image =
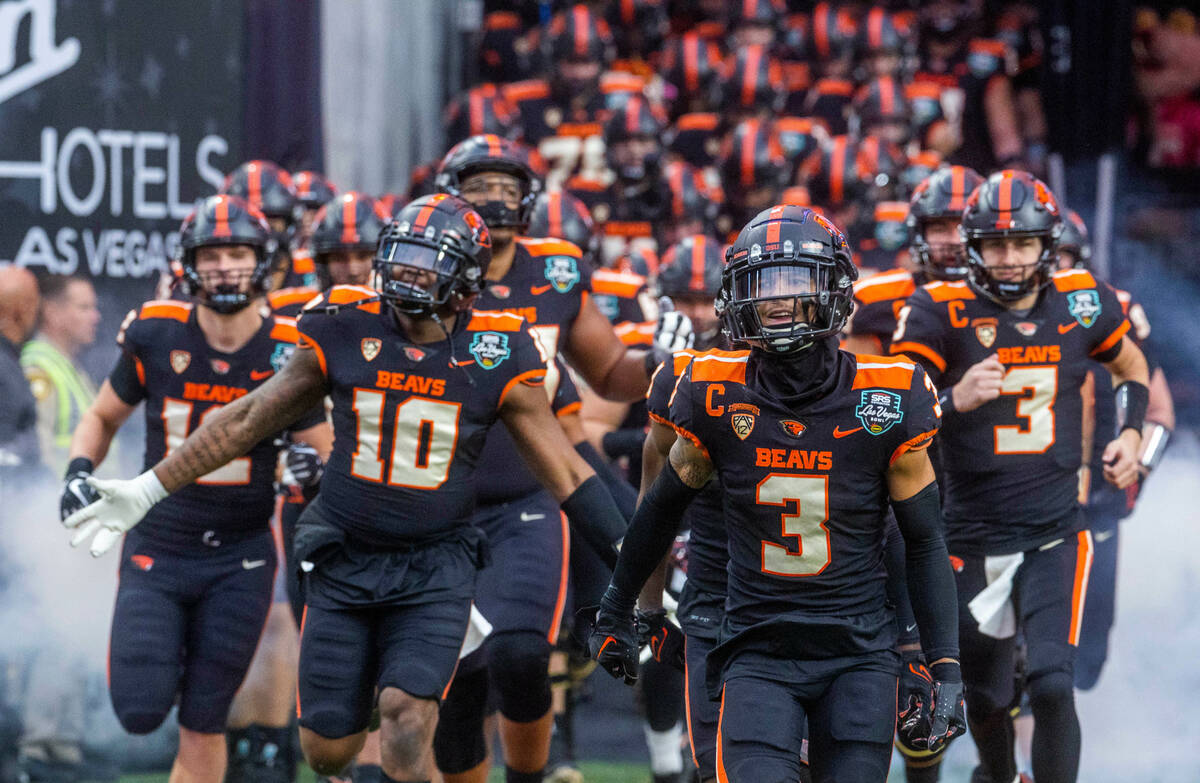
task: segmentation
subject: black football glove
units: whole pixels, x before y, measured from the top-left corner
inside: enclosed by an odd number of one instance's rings
[[[589,655],[614,678],[623,679],[625,683],[631,685],[636,682],[638,675],[639,654],[638,635],[633,611],[626,612],[616,608],[606,592],[591,628],[588,640]]]
[[[90,460],[83,458],[76,458],[69,464],[64,488],[60,503],[60,520],[65,520],[68,516],[100,499],[99,493],[87,483],[87,479],[92,475],[93,466]]]
[[[930,751],[936,752],[944,747],[953,738],[965,732],[967,727],[965,714],[964,693],[960,665],[956,662],[942,662],[930,667],[933,680],[932,705],[927,746]]]
[[[684,670],[684,641],[682,629],[667,616],[667,612],[663,608],[648,613],[639,611],[636,615],[639,647],[648,645],[652,656],[656,662],[668,664],[682,671]]]
[[[315,448],[305,443],[290,443],[287,448],[285,455],[285,466],[287,470],[298,485],[306,488],[318,486],[323,474],[324,464]]]
[[[920,652],[902,654],[902,668],[898,688],[897,738],[904,755],[926,755],[929,734],[933,679]]]

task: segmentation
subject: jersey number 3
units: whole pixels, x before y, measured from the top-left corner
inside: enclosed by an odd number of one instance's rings
[[[817,475],[772,474],[759,483],[756,492],[756,501],[761,505],[785,506],[796,503],[796,513],[782,513],[782,535],[797,537],[800,552],[793,552],[786,546],[763,540],[761,559],[763,572],[779,576],[794,577],[814,576],[822,572],[830,563],[830,548],[829,531],[825,524],[828,520],[828,477]]]
[[[387,481],[388,485],[428,490],[437,489],[447,479],[456,445],[461,404],[411,397],[399,403],[396,410],[393,442]],[[357,439],[355,452],[352,456],[352,473],[355,477],[377,483],[382,482],[385,466],[380,454],[386,398],[386,393],[355,388],[352,405],[357,417]]]
[[[1055,441],[1055,414],[1053,408],[1056,397],[1058,380],[1056,366],[1030,366],[1009,368],[1002,381],[1001,395],[1017,395],[1016,415],[1027,422],[1016,425],[1000,425],[994,427],[995,454],[1043,454]]]

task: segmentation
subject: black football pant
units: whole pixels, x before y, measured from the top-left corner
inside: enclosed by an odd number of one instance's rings
[[[1108,655],[1109,637],[1114,622],[1119,540],[1119,521],[1115,513],[1088,513],[1088,524],[1093,536],[1093,561],[1088,581],[1086,602],[1076,659],[1074,679],[1076,688],[1088,691],[1096,685]]]
[[[1040,783],[1070,783],[1077,778],[1080,750],[1080,728],[1074,705],[1073,678],[1076,648],[1080,632],[1092,550],[1090,532],[1085,531],[1069,535],[1058,543],[1026,552],[1013,578],[1012,599],[1017,623],[1027,647],[1026,685],[1035,721],[1032,752],[1034,778]],[[1015,669],[1016,636],[1000,639],[981,633],[967,605],[986,585],[985,558],[961,555],[962,567],[956,570],[960,616],[960,652],[969,726],[988,781],[1012,781],[1016,774],[1012,723],[1008,710],[1016,698]]]

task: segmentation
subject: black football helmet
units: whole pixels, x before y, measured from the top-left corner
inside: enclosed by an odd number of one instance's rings
[[[717,217],[724,200],[724,196],[720,189],[710,186],[701,170],[693,167],[682,161],[672,161],[665,166],[663,174],[671,193],[670,223],[672,227],[678,227],[684,224],[698,223],[702,232],[711,234],[714,229]]]
[[[726,262],[716,306],[730,340],[747,342],[771,353],[791,353],[804,349],[818,340],[840,332],[852,308],[853,284],[858,275],[843,233],[827,219],[806,207],[778,205],[761,212],[742,229],[733,245],[726,252]],[[764,324],[759,305],[780,302],[780,317]]]
[[[1056,264],[1058,242],[1063,230],[1061,211],[1053,194],[1043,182],[1027,172],[1009,169],[994,173],[975,189],[968,198],[960,226],[967,250],[968,281],[975,290],[987,297],[1002,304],[1018,300],[1050,283]],[[1008,281],[997,278],[984,262],[980,248],[984,238],[1039,237],[1043,247],[1031,273],[1019,281]]]
[[[218,313],[229,314],[242,310],[265,292],[267,281],[276,247],[276,240],[265,217],[258,209],[239,197],[226,195],[215,195],[201,200],[182,223],[176,257],[182,274],[181,281],[185,293]],[[198,273],[195,263],[196,250],[202,246],[248,245],[253,248],[257,262],[250,276],[248,290],[242,290],[241,280],[212,283]]]
[[[1077,212],[1067,209],[1066,218],[1063,222],[1063,230],[1058,243],[1058,253],[1067,252],[1072,254],[1073,268],[1090,269],[1092,250],[1087,226]]]
[[[463,311],[484,287],[486,270],[491,260],[491,242],[488,228],[483,219],[466,201],[449,194],[440,193],[419,198],[402,208],[380,236],[374,264],[375,286],[381,298],[400,313],[419,316],[433,316],[447,304]],[[427,289],[421,281],[431,275],[436,278]]]
[[[470,175],[481,172],[498,172],[514,176],[521,182],[522,194],[516,209],[511,208],[502,200],[491,200],[475,208],[491,228],[512,228],[522,233],[528,226],[533,207],[542,185],[529,150],[523,145],[493,134],[486,134],[471,137],[455,145],[442,160],[435,179],[435,186],[442,191],[462,199],[461,185]]]
[[[391,217],[380,203],[370,196],[356,191],[348,191],[325,204],[318,213],[311,243],[314,261],[321,265],[327,261],[329,253],[340,251],[376,250],[380,233],[390,221]]]
[[[686,236],[670,247],[663,256],[657,271],[656,288],[658,297],[694,296],[701,295],[715,298],[720,293],[723,270],[723,258],[721,245],[714,239],[702,234]]]
[[[268,218],[279,218],[284,220],[289,229],[299,222],[303,208],[289,173],[270,161],[254,160],[242,164],[228,174],[220,192],[228,195],[237,196],[256,208]]]
[[[910,251],[913,262],[922,273],[931,280],[958,280],[967,276],[965,244],[960,242],[931,244],[925,237],[925,229],[931,220],[960,220],[968,198],[983,181],[983,177],[969,167],[955,165],[939,168],[917,186],[910,200],[906,222],[911,240]]]
[[[846,134],[831,137],[828,144],[817,149],[806,158],[799,168],[798,183],[806,185],[814,203],[826,207],[840,207],[851,202],[863,201],[870,191],[874,183],[871,172],[867,170],[857,142]]]
[[[751,45],[743,48],[733,57],[724,78],[719,83],[719,109],[730,116],[764,113],[773,115],[782,110],[787,95],[782,68],[779,62],[771,57],[769,48],[761,45]]]
[[[666,118],[657,107],[641,96],[633,96],[620,108],[614,111],[604,126],[604,139],[608,166],[618,179],[627,182],[639,182],[658,177],[661,169],[662,148],[661,139],[666,127]],[[657,149],[634,159],[625,159],[618,145],[636,139],[653,141]]]
[[[291,176],[298,200],[305,209],[317,210],[334,198],[339,191],[325,176],[317,171],[296,171]]]
[[[678,93],[677,106],[686,106],[689,100],[696,98],[706,100],[714,93],[720,80],[723,67],[721,51],[715,42],[704,38],[694,32],[688,32],[669,41],[663,55],[660,71],[665,81],[674,87]]]
[[[582,249],[584,260],[594,266],[599,266],[600,239],[587,207],[581,201],[563,190],[546,191],[538,196],[526,234],[535,238],[554,238],[565,239]]]
[[[463,139],[473,135],[490,134],[511,138],[519,136],[518,116],[516,111],[495,84],[485,83],[471,88],[453,99],[448,103],[443,114],[443,121],[447,139]]]

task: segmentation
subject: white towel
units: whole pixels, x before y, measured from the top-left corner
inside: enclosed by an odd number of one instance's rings
[[[470,622],[459,655],[459,660],[478,649],[494,628],[472,602],[470,613]]]
[[[997,639],[1009,638],[1016,633],[1016,621],[1014,608],[1011,601],[1012,581],[1017,570],[1023,561],[1023,552],[1008,555],[985,557],[985,574],[988,585],[969,601],[968,607],[978,624],[979,632]]]

